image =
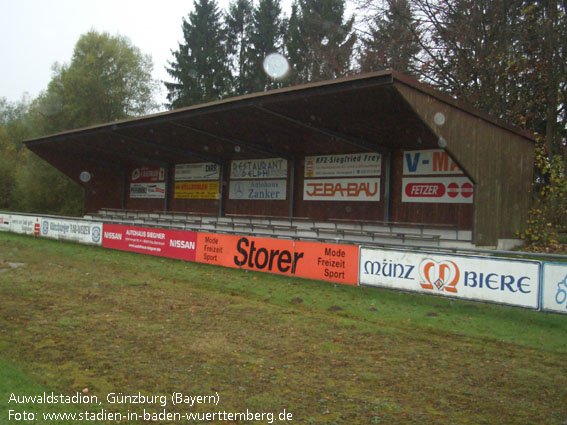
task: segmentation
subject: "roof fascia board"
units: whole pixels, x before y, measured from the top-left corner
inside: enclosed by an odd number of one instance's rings
[[[159,149],[177,155],[188,156],[207,162],[211,162],[222,165],[226,162],[224,160],[216,156],[200,154],[189,150],[183,150],[175,148],[158,143],[144,140],[136,136],[129,135],[119,132],[116,130],[112,130],[109,132],[123,138],[129,139],[137,143],[147,146]]]
[[[122,120],[60,132],[24,141],[24,144],[31,146],[38,143],[52,142],[57,137],[98,132],[103,129],[110,129],[115,130],[132,126],[147,125],[151,123],[160,123],[170,121],[184,117],[197,116],[207,113],[220,112],[228,110],[233,110],[241,106],[254,105],[260,99],[265,103],[277,102],[292,97],[306,97],[323,93],[328,94],[338,93],[342,91],[393,83],[392,71],[381,71],[373,73],[362,74],[324,81],[316,82],[257,93],[250,94],[232,98],[228,98],[202,104],[195,105],[170,111],[166,111],[141,117]]]
[[[308,129],[312,131],[344,142],[354,147],[369,151],[374,151],[382,153],[388,152],[388,149],[365,141],[361,139],[345,135],[341,133],[316,126],[269,109],[268,109],[260,103],[254,107],[263,112]]]
[[[289,154],[264,147],[254,143],[247,142],[237,139],[230,137],[218,135],[204,130],[198,129],[194,127],[183,124],[172,122],[172,124],[181,128],[189,130],[207,137],[215,139],[232,144],[236,146],[242,146],[248,149],[265,155],[281,157],[289,160],[293,157]]]

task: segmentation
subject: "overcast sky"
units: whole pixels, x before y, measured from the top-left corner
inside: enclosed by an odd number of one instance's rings
[[[138,47],[143,53],[152,55],[154,67],[154,78],[160,80],[171,80],[165,70],[168,61],[172,59],[171,50],[176,50],[182,38],[182,18],[187,16],[193,7],[193,0],[0,0],[0,96],[12,102],[19,101],[26,92],[33,99],[42,91],[46,89],[52,75],[51,68],[55,62],[70,63],[74,46],[81,35],[93,29],[99,32],[108,32],[112,35],[120,34],[129,38],[134,46]],[[284,14],[289,15],[291,7],[291,0],[282,0],[282,7]],[[226,10],[229,0],[216,0],[220,8]],[[162,84],[162,91],[159,101],[165,102],[165,90]]]

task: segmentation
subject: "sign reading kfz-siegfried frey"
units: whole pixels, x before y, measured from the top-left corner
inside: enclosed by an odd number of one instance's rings
[[[535,261],[480,257],[380,249],[361,248],[360,255],[359,281],[361,285],[377,286],[437,295],[525,307],[535,309],[539,309],[540,277],[540,263]]]
[[[381,173],[381,155],[378,153],[356,153],[354,154],[314,156],[309,156],[305,158],[305,171],[304,176],[309,178],[314,177],[346,177],[369,176],[379,176]]]

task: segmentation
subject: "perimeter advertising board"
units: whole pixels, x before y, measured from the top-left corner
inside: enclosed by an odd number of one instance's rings
[[[74,241],[86,244],[102,245],[102,223],[78,220],[68,220],[64,219],[43,217],[40,221],[40,235],[47,238]]]
[[[16,233],[39,236],[41,224],[40,223],[40,217],[34,216],[20,215],[16,215],[12,214],[10,220],[10,231]]]
[[[199,233],[198,236],[196,261],[216,265],[234,268],[239,268],[323,280],[353,285],[357,285],[358,247],[347,245],[326,244],[311,242],[298,242],[290,240],[261,238],[245,236]]]
[[[543,262],[542,297],[542,310],[560,313],[567,314],[567,263],[555,263]]]
[[[196,232],[151,228],[137,227],[109,224],[105,223],[103,230],[102,247],[164,257],[191,261],[195,261],[197,234]]]
[[[11,217],[9,214],[1,213],[0,214],[0,231],[9,231],[10,229],[10,225]]]
[[[464,299],[497,303],[535,309],[539,309],[540,279],[540,262],[530,261],[420,252],[366,248],[362,247],[360,254],[359,280],[361,285],[375,286]]]

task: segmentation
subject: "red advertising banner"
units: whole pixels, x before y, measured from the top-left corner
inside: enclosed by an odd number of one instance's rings
[[[244,236],[137,227],[111,224],[104,224],[103,230],[102,247],[197,262],[233,268],[239,268],[354,285],[358,285],[358,267],[359,251],[358,247],[350,245],[327,244],[314,242],[302,242],[285,239],[275,239]]]
[[[164,182],[166,178],[166,169],[162,167],[153,167],[144,166],[130,169],[130,182],[141,183],[147,183]]]
[[[358,283],[358,246],[327,244],[312,242],[298,242],[290,240],[280,239],[259,238],[246,236],[198,233],[196,261],[211,264],[234,268],[239,268],[301,277],[354,285]]]
[[[108,248],[178,259],[190,261],[195,261],[196,255],[197,233],[185,231],[137,227],[109,224],[104,224],[102,246]]]

